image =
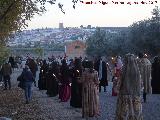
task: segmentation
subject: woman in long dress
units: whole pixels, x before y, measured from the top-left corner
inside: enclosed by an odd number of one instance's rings
[[[83,73],[82,72],[82,77],[80,82],[82,82],[82,117],[93,117],[99,115],[99,100],[98,91],[99,87],[98,89],[99,83],[98,76],[98,72],[93,69],[93,62],[89,61],[91,62],[88,61],[85,65],[85,69]]]
[[[57,62],[55,61],[53,61],[50,66],[51,66],[49,69],[48,73],[47,86],[47,92],[48,96],[53,97],[57,95],[58,93],[58,82],[59,78],[58,80],[59,76],[59,67]]]
[[[132,54],[127,54],[125,57],[125,65],[122,71],[122,77],[120,83],[120,89],[117,102],[116,116],[116,120],[143,120],[142,111],[142,106],[140,94],[141,92],[141,78],[136,57]]]
[[[77,59],[79,58],[75,59],[74,66],[72,69],[72,78],[71,93],[71,97],[70,104],[72,107],[81,108],[82,106],[82,84],[80,83],[78,83],[78,81],[82,73],[82,68],[81,59]]]
[[[117,87],[118,81],[118,77],[120,76],[118,71],[120,70],[117,70],[117,66],[116,62],[113,70],[113,76],[112,80],[113,84],[112,91],[112,96],[117,96],[118,90],[118,85]]]
[[[70,78],[70,73],[69,66],[67,64],[65,59],[63,60],[62,61],[62,65],[60,69],[61,76],[60,80],[61,84],[59,87],[59,97],[62,103],[63,102],[67,102],[70,98],[71,94],[71,90],[70,81],[71,83]]]
[[[118,56],[114,67],[113,74],[114,74],[113,81],[112,95],[113,96],[117,96],[119,91],[119,82],[121,77],[122,67],[123,65],[120,57]]]
[[[39,77],[38,84],[39,90],[46,90],[46,81],[48,77],[47,74],[49,67],[49,66],[46,61],[47,60],[43,60],[43,63],[40,69]]]

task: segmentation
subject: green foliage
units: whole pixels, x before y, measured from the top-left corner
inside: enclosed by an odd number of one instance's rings
[[[109,55],[113,56],[118,55],[122,55],[129,52],[134,53],[136,54],[140,52],[144,52],[148,53],[152,56],[154,56],[158,54],[160,54],[160,11],[158,7],[155,7],[152,12],[153,17],[151,19],[139,21],[135,23],[134,23],[125,30],[120,31],[117,33],[113,33],[107,32],[103,30],[97,29],[94,35],[89,38],[86,42],[87,46],[87,50],[86,51],[88,55],[102,55],[100,56],[106,55],[108,56]]]
[[[5,61],[6,60],[8,59],[10,51],[9,50],[7,47],[0,45],[0,65],[2,65]]]
[[[158,7],[157,6],[154,10],[153,8],[153,15],[152,19],[145,20],[141,21],[135,23],[130,26],[130,42],[134,45],[132,46],[136,49],[134,49],[134,52],[140,52],[138,51],[145,52],[146,52],[154,56],[155,55],[159,54],[160,53],[159,49],[160,51],[160,43],[159,45],[160,39],[160,24],[159,15],[160,15]]]
[[[26,28],[28,26],[27,21],[32,19],[35,14],[39,14],[40,15],[46,11],[46,9],[45,5],[48,3],[52,5],[56,3],[56,0],[0,0],[0,35],[0,43],[5,43],[7,39],[7,37],[16,31],[20,31],[22,28]],[[58,7],[60,8],[63,13],[65,13],[65,11],[63,9],[63,4],[59,3],[58,2]],[[72,0],[73,6],[73,7],[75,10],[75,6],[78,1],[79,0]]]
[[[58,44],[53,44],[51,45],[51,49],[55,51],[64,51],[64,44],[60,43],[56,43]]]
[[[152,12],[152,20],[159,22],[160,20],[160,10],[157,5],[156,7],[155,5],[155,7]]]
[[[105,31],[100,29],[101,28],[97,28],[95,32],[96,33],[92,35],[94,36],[92,36],[86,41],[87,47],[86,51],[87,53],[88,54],[92,56],[95,55],[104,55],[106,51],[105,52],[105,48],[107,45],[106,32]]]
[[[44,56],[43,55],[43,49],[39,47],[35,48],[35,53],[40,57]]]
[[[101,30],[99,27],[95,32],[95,34],[88,39],[87,38],[87,42],[86,40],[87,47],[86,51],[88,55],[93,56],[93,55],[100,56],[98,55],[103,56],[109,55],[113,56],[121,54],[124,54],[128,48],[127,49],[127,45],[125,45],[127,42],[127,33],[126,31],[122,31],[118,33],[114,33],[106,32],[105,30]]]
[[[0,0],[0,34],[0,41],[1,43],[5,43],[6,40],[9,35],[14,32],[17,31],[21,30],[22,28],[26,28],[27,26],[27,21],[32,19],[35,14],[39,14],[40,15],[44,12],[46,11],[45,5],[46,3],[55,4],[55,0]]]

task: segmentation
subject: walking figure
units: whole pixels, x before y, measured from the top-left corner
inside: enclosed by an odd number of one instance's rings
[[[10,76],[12,73],[12,69],[10,63],[6,63],[8,62],[4,63],[2,66],[2,69],[1,70],[4,82],[5,86],[4,90],[7,90],[7,85],[9,88],[10,89],[11,89],[11,85]]]

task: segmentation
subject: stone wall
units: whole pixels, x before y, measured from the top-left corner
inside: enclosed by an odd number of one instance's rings
[[[75,40],[77,41],[74,41],[66,43],[66,49],[65,53],[66,51],[66,56],[70,57],[68,58],[81,57],[79,56],[84,57],[86,56],[86,51],[85,53],[86,47],[86,46],[85,42],[79,40]]]

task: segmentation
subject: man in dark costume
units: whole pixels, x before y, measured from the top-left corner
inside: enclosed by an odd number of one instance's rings
[[[58,93],[58,80],[59,76],[58,78],[59,74],[59,67],[57,62],[55,61],[53,61],[50,66],[48,73],[48,75],[47,79],[48,77],[47,82],[47,92],[48,96],[53,97],[57,95]]]
[[[47,63],[46,64],[46,60],[43,60],[43,64],[40,69],[39,77],[38,86],[40,90],[46,90],[46,82],[48,69],[49,67]]]
[[[101,92],[101,86],[105,87],[104,88],[104,92],[106,92],[106,86],[108,86],[107,73],[107,69],[106,62],[104,62],[101,58],[100,56],[97,61],[96,61],[94,65],[94,69],[98,72],[98,76],[100,81],[99,88],[99,92]]]
[[[160,94],[160,57],[158,56],[157,55],[154,59],[154,62],[152,64],[152,79],[151,83],[152,87],[152,94]]]
[[[81,108],[82,106],[82,83],[79,83],[78,80],[79,80],[82,73],[82,68],[81,59],[77,59],[79,58],[75,59],[74,67],[73,68],[71,71],[72,71],[72,78],[71,93],[71,97],[70,104],[72,107]]]

